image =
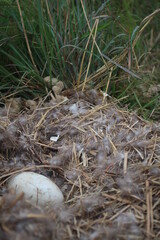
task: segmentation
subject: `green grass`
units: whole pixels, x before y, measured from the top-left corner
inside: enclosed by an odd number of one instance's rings
[[[137,35],[143,27],[142,20],[158,8],[158,1],[147,2],[145,1],[95,1],[97,0],[83,1],[84,11],[80,0],[59,0],[55,1],[47,0],[42,1],[38,0],[19,1],[3,0],[0,4],[1,11],[0,30],[0,85],[1,101],[6,97],[11,95],[20,96],[27,98],[33,98],[37,96],[44,96],[46,93],[46,86],[43,80],[44,77],[49,75],[57,78],[63,81],[66,87],[76,87],[81,67],[82,67],[82,74],[80,80],[80,87],[84,82],[85,76],[89,87],[99,88],[100,86],[104,91],[110,73],[110,69],[113,68],[109,89],[111,95],[118,98],[130,96],[121,102],[126,104],[132,109],[136,109],[143,117],[149,118],[154,109],[153,119],[157,119],[159,96],[154,96],[148,99],[145,95],[140,94],[139,88],[143,88],[144,84],[152,84],[154,78],[156,78],[153,84],[157,84],[158,68],[159,63],[154,54],[158,54],[159,48],[155,41],[159,28],[158,13],[156,13],[152,20],[144,29],[140,37],[136,42],[134,49],[135,54],[131,50]],[[93,32],[99,51],[94,42],[93,54],[91,59],[91,52],[93,40],[91,36],[87,49],[85,50],[86,45],[90,35],[90,30],[86,20],[85,13],[92,30],[97,18],[97,33],[94,27]],[[109,68],[102,72],[100,70],[104,63],[103,55],[112,60],[112,62],[105,60]],[[151,67],[154,63],[155,68],[155,72],[151,74],[150,81],[148,79],[150,73],[154,71]],[[132,72],[137,73],[142,79],[136,78]],[[96,71],[100,71],[98,77],[96,77]],[[83,65],[82,60],[83,54],[85,54]],[[148,59],[148,51],[152,52]],[[88,66],[88,75],[85,74]],[[149,68],[149,73],[145,72]]]

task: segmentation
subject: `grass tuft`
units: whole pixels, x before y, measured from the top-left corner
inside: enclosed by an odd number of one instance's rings
[[[46,86],[43,79],[47,76],[55,77],[63,81],[66,87],[71,87],[84,90],[87,88],[100,88],[116,98],[120,98],[125,96],[123,103],[128,105],[131,109],[135,109],[146,118],[150,118],[157,119],[157,108],[159,101],[158,90],[156,96],[145,97],[146,85],[156,85],[159,81],[159,64],[158,57],[159,25],[158,18],[160,10],[157,1],[150,2],[138,1],[108,1],[102,2],[97,0],[91,1],[58,0],[54,1],[47,0],[43,1],[36,0],[32,1],[15,1],[3,0],[0,4],[1,9],[0,32],[0,52],[1,56],[0,67],[0,80],[1,98],[12,95],[30,98],[46,95]],[[143,94],[141,94],[140,89],[144,89]]]

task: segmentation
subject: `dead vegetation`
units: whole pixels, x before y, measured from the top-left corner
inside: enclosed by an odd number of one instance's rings
[[[83,240],[112,239],[160,239],[160,128],[158,124],[146,122],[135,114],[131,114],[125,109],[119,109],[116,100],[109,101],[105,99],[95,90],[90,90],[85,92],[67,91],[59,98],[32,104],[31,108],[17,113],[11,102],[6,109],[2,108],[0,112],[0,189],[1,196],[0,205],[0,239],[79,239]],[[23,194],[16,196],[12,193],[7,191],[6,184],[8,178],[14,174],[26,170],[38,172],[52,179],[61,189],[65,197],[65,202],[63,206],[56,206],[52,209],[41,209],[23,200]]]

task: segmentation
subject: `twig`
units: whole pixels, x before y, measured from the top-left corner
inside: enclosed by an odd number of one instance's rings
[[[146,202],[147,210],[146,223],[147,239],[150,239],[151,234],[153,227],[153,216],[152,201],[152,190],[149,185],[149,181],[147,179],[146,181]]]
[[[90,40],[91,37],[95,27],[96,21],[95,22],[92,29],[88,38],[88,40],[86,44],[85,49],[83,54],[81,63],[80,67],[80,71],[78,77],[77,83],[77,87],[79,87],[80,83],[80,81],[82,73],[83,66],[86,53]]]
[[[23,29],[26,42],[29,54],[29,55],[34,66],[37,72],[38,72],[38,70],[34,61],[30,47],[27,35],[25,28],[22,14],[21,9],[19,2],[19,0],[15,0],[17,1],[17,4],[20,16],[21,20],[22,26]]]
[[[86,84],[86,81],[87,79],[90,66],[92,57],[93,55],[93,51],[95,43],[95,39],[96,37],[97,31],[99,20],[97,20],[99,19],[95,20],[95,32],[93,37],[93,41],[92,45],[91,52],[89,59],[89,63],[88,64],[86,73],[85,78],[83,84],[82,90],[83,92]]]

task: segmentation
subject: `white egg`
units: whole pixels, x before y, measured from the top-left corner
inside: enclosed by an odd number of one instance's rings
[[[32,172],[23,172],[12,177],[8,182],[8,186],[9,190],[14,189],[17,195],[21,193],[22,191],[24,194],[24,198],[35,204],[39,206],[43,206],[44,207],[49,205],[52,206],[56,204],[62,203],[64,200],[63,194],[62,193],[58,186],[49,179],[43,175]]]

